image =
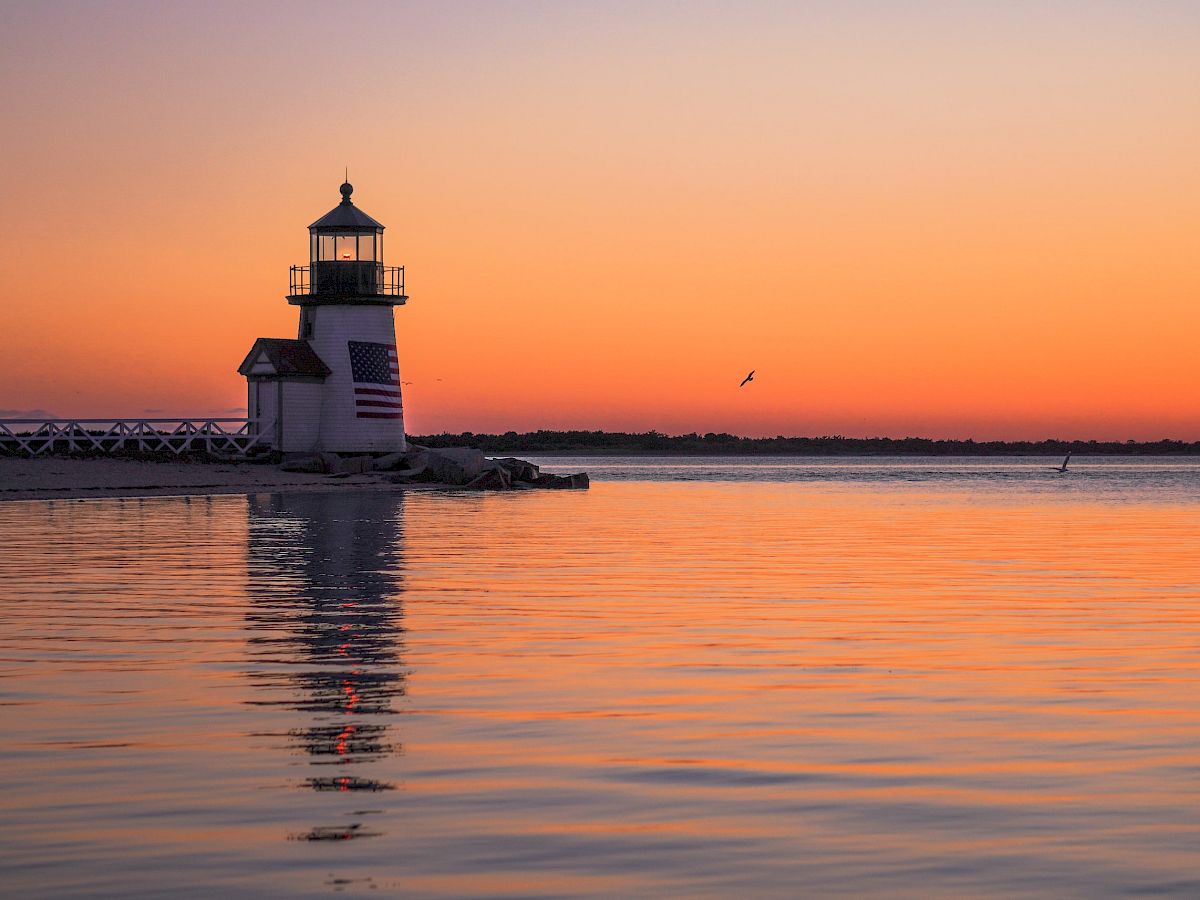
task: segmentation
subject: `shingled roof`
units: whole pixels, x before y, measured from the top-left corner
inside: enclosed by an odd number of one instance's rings
[[[316,377],[323,378],[329,375],[331,371],[305,340],[268,338],[258,338],[237,371],[244,376],[254,375],[268,375],[274,377]],[[256,369],[255,365],[264,354],[274,373],[267,373]]]

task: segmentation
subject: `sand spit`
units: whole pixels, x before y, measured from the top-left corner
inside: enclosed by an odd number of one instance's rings
[[[0,501],[179,495],[188,494],[234,494],[287,491],[377,490],[382,491],[459,489],[457,485],[430,483],[398,484],[386,479],[383,473],[368,473],[338,477],[318,473],[286,472],[276,465],[232,462],[165,462],[103,458],[0,458]]]

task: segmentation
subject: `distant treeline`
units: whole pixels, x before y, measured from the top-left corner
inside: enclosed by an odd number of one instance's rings
[[[946,456],[1030,455],[1087,454],[1122,454],[1145,455],[1200,454],[1200,443],[1164,439],[1156,442],[1078,441],[1051,440],[1035,441],[985,441],[914,438],[855,438],[842,436],[750,438],[723,433],[668,435],[654,431],[642,433],[590,431],[540,431],[524,433],[476,434],[471,432],[409,437],[410,442],[430,447],[472,446],[490,453],[515,452],[555,454],[670,454],[693,455],[915,455]]]

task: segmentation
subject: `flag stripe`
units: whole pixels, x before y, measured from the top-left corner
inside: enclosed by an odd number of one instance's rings
[[[348,345],[356,413],[356,417],[398,419],[402,417],[402,401],[396,345],[369,342],[349,341]]]

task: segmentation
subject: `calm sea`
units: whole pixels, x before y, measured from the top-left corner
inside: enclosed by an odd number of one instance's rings
[[[591,470],[592,490],[481,495],[337,493],[0,503],[0,772],[0,893],[10,896],[650,896],[995,896],[1200,895],[1200,460],[1078,459],[1066,476],[1049,471],[1058,459],[702,459],[546,459],[558,471]]]

